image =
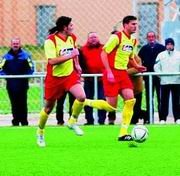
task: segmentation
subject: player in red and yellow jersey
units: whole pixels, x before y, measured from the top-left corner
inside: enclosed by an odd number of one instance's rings
[[[137,64],[134,58],[136,54],[135,49],[136,51],[136,40],[131,34],[135,33],[137,24],[137,18],[133,16],[126,16],[123,20],[123,31],[117,32],[114,34],[112,34],[107,42],[104,46],[101,55],[103,63],[105,67],[105,71],[103,75],[104,90],[107,102],[116,109],[118,98],[119,93],[124,100],[124,105],[122,113],[122,123],[118,139],[120,141],[129,141],[133,139],[128,133],[128,127],[130,123],[132,117],[134,104],[135,104],[135,100],[133,92],[133,86],[127,72],[127,66],[129,62],[139,71],[142,72],[146,70],[146,68],[142,66]]]
[[[68,127],[73,130],[78,135],[83,135],[83,132],[76,123],[79,115],[83,107],[87,105],[95,108],[104,109],[108,111],[113,111],[116,109],[111,106],[104,100],[90,100],[86,98],[83,87],[80,83],[80,79],[81,69],[79,64],[78,57],[79,53],[75,43],[76,38],[72,32],[73,30],[73,25],[70,18],[65,16],[60,16],[56,22],[56,26],[49,30],[50,34],[48,38],[45,42],[44,48],[45,50],[45,54],[48,60],[47,69],[47,74],[45,80],[45,101],[46,99],[45,107],[41,110],[37,133],[37,144],[41,147],[45,147],[44,134],[44,130],[45,126],[48,116],[51,112],[57,99],[64,95],[65,92],[69,91],[76,99],[72,107],[72,114],[68,122]]]

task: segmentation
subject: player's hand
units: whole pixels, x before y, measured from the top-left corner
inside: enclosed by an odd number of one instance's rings
[[[113,74],[111,70],[110,70],[108,71],[107,72],[107,79],[110,83],[114,83],[115,81],[114,75]]]
[[[143,72],[147,71],[147,68],[143,66],[139,65],[135,68],[139,71],[137,72]]]
[[[79,54],[79,50],[77,48],[73,48],[73,50],[72,50],[68,53],[63,56],[68,60],[69,59],[71,59],[76,58]]]
[[[71,52],[71,58],[73,58],[79,55],[79,50],[76,48],[74,48]]]

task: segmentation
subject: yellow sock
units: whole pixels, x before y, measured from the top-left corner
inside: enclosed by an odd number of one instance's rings
[[[123,136],[128,134],[127,130],[128,130],[129,125],[133,114],[133,108],[136,101],[136,99],[129,99],[131,100],[127,100],[125,101],[122,113],[122,120],[121,127],[120,131],[119,136]]]
[[[45,124],[46,124],[48,117],[48,115],[44,110],[43,108],[40,113],[40,117],[38,125],[40,129],[44,129],[45,128]]]
[[[77,119],[83,108],[84,102],[81,102],[76,99],[73,104],[72,109],[72,116]]]
[[[72,116],[71,116],[68,121],[68,124],[71,125],[75,124],[77,122],[77,118],[75,118]]]
[[[38,128],[37,130],[37,134],[40,135],[44,135],[44,129],[42,129]]]
[[[116,111],[117,109],[112,106],[108,103],[106,102],[108,101],[102,100],[94,100],[86,99],[84,103],[84,106],[89,106],[93,108],[96,108],[101,110],[105,110],[109,112]]]
[[[73,104],[72,109],[72,114],[69,120],[68,119],[68,124],[70,124],[71,125],[76,123],[77,121],[77,119],[82,110],[84,102],[81,102],[76,99]]]

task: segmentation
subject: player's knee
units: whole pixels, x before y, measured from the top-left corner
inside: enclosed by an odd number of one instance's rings
[[[125,103],[131,106],[135,106],[134,105],[136,101],[136,99],[134,98],[132,98],[127,100],[126,99]]]
[[[48,114],[50,114],[52,112],[55,102],[47,102],[45,106],[44,111]]]
[[[80,102],[84,102],[86,98],[86,96],[84,95],[80,95],[77,97],[75,98]]]

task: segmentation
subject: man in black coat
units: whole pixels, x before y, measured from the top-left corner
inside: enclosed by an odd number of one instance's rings
[[[154,32],[151,31],[147,33],[147,39],[148,43],[141,48],[138,54],[142,61],[142,65],[146,67],[147,68],[147,72],[154,72],[154,66],[157,55],[161,52],[165,50],[165,46],[164,46],[156,41],[156,36]],[[150,121],[150,103],[152,103],[153,106],[151,107],[154,107],[153,101],[151,102],[149,100],[149,80],[148,76],[144,76],[145,85],[146,103],[146,110],[147,108],[146,114],[147,112],[146,118],[144,123],[149,123]],[[160,81],[159,77],[155,76],[153,76],[153,81],[152,79],[153,85],[153,98],[154,96],[154,90],[156,90],[158,105],[158,111],[159,113],[160,101]]]

